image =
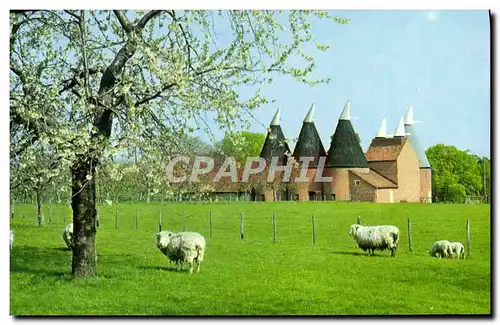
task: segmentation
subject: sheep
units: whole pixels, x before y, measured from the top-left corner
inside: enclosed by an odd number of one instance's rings
[[[459,258],[465,259],[465,250],[464,245],[460,242],[451,242],[450,245],[451,245],[452,255],[451,257],[457,256],[457,259],[461,259]]]
[[[156,234],[156,245],[159,250],[165,255],[169,258],[170,261],[174,263],[178,266],[180,259],[177,254],[175,250],[172,249],[173,245],[172,243],[170,247],[169,248],[170,239],[175,233],[168,231],[161,231]]]
[[[206,245],[204,237],[198,233],[192,232],[173,233],[169,231],[163,231],[156,234],[156,247],[173,262],[177,264],[177,270],[180,271],[184,262],[189,263],[189,274],[193,273],[194,262],[198,265],[196,271],[198,273],[200,269],[200,265],[203,260],[205,247]]]
[[[72,249],[73,245],[72,239],[73,229],[73,223],[71,223],[66,226],[66,227],[63,228],[61,233],[62,237],[68,248]]]
[[[436,242],[435,242],[431,248],[429,252],[430,256],[435,257],[441,258],[445,258],[453,255],[451,244],[448,240],[440,240]]]
[[[10,230],[10,249],[12,249],[13,245],[14,238],[14,234],[13,230]]]
[[[364,226],[357,224],[351,225],[349,235],[354,237],[359,247],[364,251],[368,250],[369,254],[373,255],[376,249],[383,250],[387,249],[391,250],[391,256],[395,257],[397,246],[399,242],[399,228],[391,225],[369,226]]]

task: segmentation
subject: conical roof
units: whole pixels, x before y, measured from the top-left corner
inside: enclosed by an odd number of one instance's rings
[[[279,124],[279,120],[280,108],[276,112],[268,130],[266,138],[260,154],[260,157],[264,158],[270,161],[272,157],[278,157],[278,165],[285,165],[287,162],[287,157],[291,152],[287,143],[283,132]]]
[[[270,124],[271,126],[275,125],[279,125],[280,113],[280,108],[278,108],[274,115],[273,119]]]
[[[376,138],[387,138],[387,131],[386,120],[387,119],[383,118],[380,126],[379,129],[376,134]]]
[[[422,148],[419,142],[412,124],[413,124],[413,109],[411,106],[406,114],[404,127],[407,138],[415,151],[419,160],[419,168],[431,168],[430,164],[426,156],[425,152]]]
[[[334,167],[367,168],[368,166],[366,159],[350,120],[350,104],[348,100],[340,117],[334,134],[331,138],[331,143],[327,155],[326,167]]]
[[[406,134],[404,126],[404,119],[402,116],[399,121],[396,129],[394,133],[394,137],[399,137],[403,138],[407,135]]]
[[[314,103],[310,109],[305,119],[301,130],[293,154],[295,160],[299,161],[301,157],[314,157],[314,159],[309,165],[309,167],[317,167],[318,161],[321,156],[326,156],[326,152],[322,143],[318,132],[313,121],[314,107]]]

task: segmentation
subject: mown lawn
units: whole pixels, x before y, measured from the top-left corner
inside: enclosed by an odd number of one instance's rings
[[[64,227],[63,212],[65,208],[68,224],[70,210],[61,206],[52,206],[52,221],[49,223],[49,208],[45,208],[46,226],[37,228],[34,205],[16,205],[16,217],[10,221],[15,233],[15,240],[10,259],[10,314],[15,315],[378,315],[407,314],[490,314],[490,205],[416,204],[324,203],[297,203],[169,204],[120,204],[118,211],[118,229],[115,228],[115,206],[100,206],[100,225],[97,236],[98,262],[98,278],[86,280],[71,280],[71,251],[66,249],[59,232]],[[153,235],[158,229],[158,209],[162,211],[163,229],[178,231],[183,229],[201,232],[207,239],[205,258],[199,274],[178,273],[154,245]],[[348,234],[349,226],[356,222],[356,216],[361,216],[363,224],[395,224],[401,229],[401,239],[396,258],[389,258],[389,252],[377,251],[376,256],[365,256]],[[466,218],[471,220],[471,256],[464,260],[450,260],[431,258],[428,251],[433,242],[440,239],[457,240],[466,244]],[[412,221],[412,253],[408,249],[407,217]],[[272,212],[277,215],[277,242],[273,243]],[[316,223],[316,245],[312,245],[312,213]],[[244,214],[244,240],[240,239],[240,213]],[[209,214],[212,210],[212,237],[209,236]],[[139,216],[136,230],[136,210]]]

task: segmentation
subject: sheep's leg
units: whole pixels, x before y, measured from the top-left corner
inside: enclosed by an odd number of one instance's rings
[[[199,260],[197,263],[197,268],[196,273],[199,273],[200,269],[200,265],[201,263]]]
[[[193,272],[193,261],[188,262],[189,264],[189,274],[192,274]]]

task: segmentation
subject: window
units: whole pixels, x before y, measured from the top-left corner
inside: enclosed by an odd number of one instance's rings
[[[360,180],[354,180],[354,185],[358,187],[358,185],[359,187],[361,183]]]

